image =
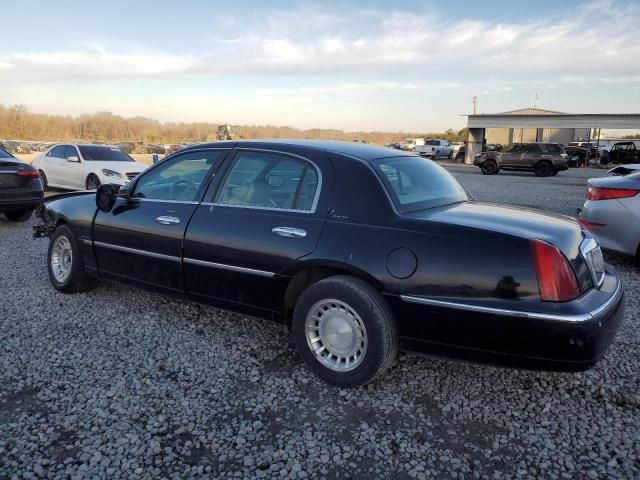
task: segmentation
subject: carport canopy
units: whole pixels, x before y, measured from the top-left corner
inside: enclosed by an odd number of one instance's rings
[[[612,129],[640,129],[640,113],[626,114],[572,114],[553,112],[546,114],[535,113],[529,114],[505,112],[497,114],[478,114],[468,115],[468,128],[469,132],[465,159],[465,163],[472,164],[475,154],[481,153],[484,136],[484,130],[488,128],[547,128]]]

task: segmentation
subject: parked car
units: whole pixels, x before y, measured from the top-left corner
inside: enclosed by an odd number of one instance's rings
[[[589,152],[586,148],[575,146],[565,146],[564,149],[567,156],[567,163],[569,167],[582,167],[587,165],[587,161],[589,156]]]
[[[609,153],[609,163],[622,163],[620,164],[636,163],[640,162],[640,152],[634,142],[629,141],[627,142],[619,142],[613,145],[613,146]]]
[[[465,143],[458,151],[455,155],[454,159],[456,162],[460,162],[464,161],[466,154],[467,145]],[[501,151],[503,147],[499,144],[483,144],[481,152]]]
[[[404,141],[404,142],[400,143],[400,149],[406,151],[411,151],[411,152],[415,151],[417,145],[418,146],[424,145],[424,139],[420,138],[409,138]]]
[[[640,263],[640,194],[640,172],[637,168],[622,170],[626,167],[618,167],[610,172],[613,176],[588,179],[586,199],[582,208],[578,212],[580,220],[592,230],[599,243],[605,248],[635,257]]]
[[[107,183],[123,185],[135,177],[148,166],[137,162],[131,157],[114,146],[89,144],[58,144],[33,160],[32,164],[39,172],[46,187],[52,187],[68,189],[93,190],[102,184]]]
[[[49,236],[48,271],[53,288],[66,293],[87,289],[96,277],[160,290],[224,308],[290,325],[301,356],[314,372],[331,383],[353,386],[371,382],[391,365],[399,345],[405,348],[545,368],[574,370],[588,368],[604,354],[623,317],[623,287],[614,269],[604,263],[596,240],[572,218],[473,201],[455,178],[439,165],[414,154],[349,142],[285,140],[219,142],[187,148],[156,164],[122,188],[103,184],[96,193],[70,193],[48,202],[39,212],[42,222],[35,230],[35,236]]]
[[[428,158],[437,159],[444,157],[445,158],[452,159],[453,151],[451,145],[447,140],[439,139],[430,139],[424,141],[424,145],[416,145],[414,151],[420,155]]]
[[[43,187],[37,170],[27,163],[18,159],[4,149],[0,148],[0,212],[10,221],[25,221],[30,218],[34,209],[41,203],[43,196]]]
[[[490,175],[498,173],[501,169],[510,170],[533,171],[538,177],[545,177],[551,175],[556,175],[559,171],[568,170],[567,155],[561,145],[554,143],[515,143],[501,151],[484,152],[475,156],[474,165],[481,168],[483,174]]]

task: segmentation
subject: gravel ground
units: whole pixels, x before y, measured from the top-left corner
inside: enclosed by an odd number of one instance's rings
[[[182,477],[287,478],[640,478],[639,293],[637,272],[629,260],[609,254],[627,286],[627,311],[624,325],[606,357],[595,368],[578,374],[523,371],[401,353],[386,376],[368,387],[346,390],[330,387],[309,374],[299,358],[285,327],[125,287],[103,284],[90,293],[68,296],[57,293],[49,284],[45,267],[46,241],[30,239],[30,226],[0,222],[0,293],[0,478],[175,478]],[[592,170],[574,170],[541,180],[529,174],[503,174],[485,178],[473,167],[450,168],[478,199],[530,205],[571,214],[582,202],[586,178],[595,174]]]

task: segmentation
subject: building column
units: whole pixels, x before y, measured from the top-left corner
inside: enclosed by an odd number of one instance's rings
[[[483,128],[469,128],[468,131],[469,132],[468,136],[466,152],[464,160],[465,164],[473,164],[474,159],[476,154],[481,153],[482,151],[484,137],[484,133],[485,133]]]

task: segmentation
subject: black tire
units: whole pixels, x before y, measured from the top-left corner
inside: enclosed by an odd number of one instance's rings
[[[7,219],[12,222],[23,222],[28,220],[31,218],[33,211],[32,209],[24,209],[22,210],[18,210],[6,212],[4,214]]]
[[[87,177],[86,182],[86,189],[89,190],[96,190],[101,184],[100,180],[99,179],[96,175],[92,173]]]
[[[484,162],[483,162],[481,166],[481,170],[484,175],[492,175],[498,173],[499,169],[496,161],[491,159]]]
[[[49,277],[51,283],[55,289],[64,293],[75,293],[89,290],[95,286],[95,280],[87,276],[85,271],[83,262],[76,239],[69,227],[65,225],[59,225],[55,230],[51,236],[48,250],[47,263]],[[62,280],[57,279],[52,267],[52,251],[57,240],[61,237],[65,237],[71,247],[70,272],[66,278]]]
[[[369,383],[386,371],[392,363],[396,355],[398,346],[398,337],[396,325],[390,310],[381,295],[371,286],[360,279],[348,276],[332,276],[324,279],[310,286],[302,293],[295,306],[292,325],[294,337],[301,356],[310,369],[318,376],[330,383],[341,386],[359,386]],[[324,300],[335,300],[346,303],[359,317],[366,331],[367,346],[359,365],[351,370],[341,372],[332,370],[321,363],[311,349],[307,340],[306,329],[307,316],[313,307]]]
[[[541,162],[539,162],[535,167],[534,171],[536,176],[540,177],[544,177],[548,176],[552,174],[554,170],[552,166],[549,162],[545,161]]]
[[[450,151],[449,152],[449,153],[447,157],[450,160],[452,160],[453,156],[453,154],[452,150]]]
[[[39,172],[41,179],[41,181],[43,185],[43,189],[44,191],[48,191],[48,181],[45,172],[42,170],[37,171]]]

